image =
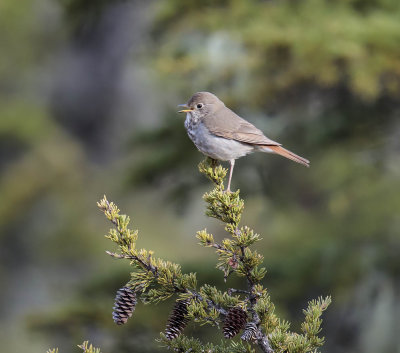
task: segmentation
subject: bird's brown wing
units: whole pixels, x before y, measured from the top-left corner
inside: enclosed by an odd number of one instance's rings
[[[239,116],[228,108],[225,106],[218,111],[205,117],[203,122],[210,132],[217,136],[238,141],[245,143],[258,145],[271,146],[279,146],[282,145],[266,137],[263,132],[250,123]]]

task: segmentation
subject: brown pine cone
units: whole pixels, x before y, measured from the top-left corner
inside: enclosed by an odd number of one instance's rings
[[[178,300],[175,304],[174,308],[168,320],[166,329],[165,330],[165,335],[168,340],[172,340],[179,336],[189,321],[187,317],[188,311],[187,307],[190,301],[186,300]]]
[[[118,325],[125,324],[130,317],[131,317],[137,303],[136,294],[133,290],[127,287],[123,287],[118,290],[115,300],[115,304],[113,308],[113,314],[112,314],[114,322]]]
[[[239,307],[235,307],[230,309],[226,317],[224,322],[223,329],[224,337],[229,339],[233,337],[238,334],[241,329],[243,329],[246,324],[247,320],[247,315],[245,311],[241,308]]]

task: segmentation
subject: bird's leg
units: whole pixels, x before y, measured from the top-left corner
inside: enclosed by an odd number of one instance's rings
[[[226,191],[230,193],[231,192],[230,188],[231,182],[233,171],[234,166],[235,164],[235,160],[233,159],[231,160],[230,161],[230,170],[228,184]]]

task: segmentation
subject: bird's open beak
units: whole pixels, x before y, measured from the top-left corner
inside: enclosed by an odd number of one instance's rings
[[[181,113],[185,113],[193,111],[193,109],[184,109],[177,112]],[[179,104],[178,107],[183,107],[188,108],[186,104]]]

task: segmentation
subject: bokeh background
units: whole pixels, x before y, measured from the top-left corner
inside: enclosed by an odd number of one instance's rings
[[[57,345],[63,353],[78,351],[75,345],[87,338],[106,352],[162,352],[154,340],[163,328],[173,301],[153,307],[140,304],[129,323],[119,328],[110,319],[115,291],[129,280],[129,264],[109,258],[103,251],[114,249],[103,236],[110,227],[95,204],[105,194],[133,219],[133,226],[140,229],[139,246],[153,249],[158,256],[181,263],[185,271],[196,271],[202,283],[212,282],[224,289],[241,283],[231,279],[224,285],[212,251],[196,245],[195,232],[206,227],[220,240],[224,235],[221,225],[205,217],[202,193],[211,186],[196,170],[201,157],[187,137],[176,106],[201,89],[212,91],[238,112],[288,148],[312,161],[310,170],[279,157],[259,154],[237,161],[232,187],[241,189],[246,202],[244,222],[263,235],[263,241],[257,244],[269,272],[265,280],[280,315],[298,325],[307,301],[320,295],[333,295],[333,303],[324,317],[325,352],[400,353],[400,60],[400,2],[396,0],[268,0],[203,0],[128,1],[118,0],[0,0],[0,351],[39,353]],[[208,328],[192,326],[186,331],[207,340],[219,340],[221,336]]]

